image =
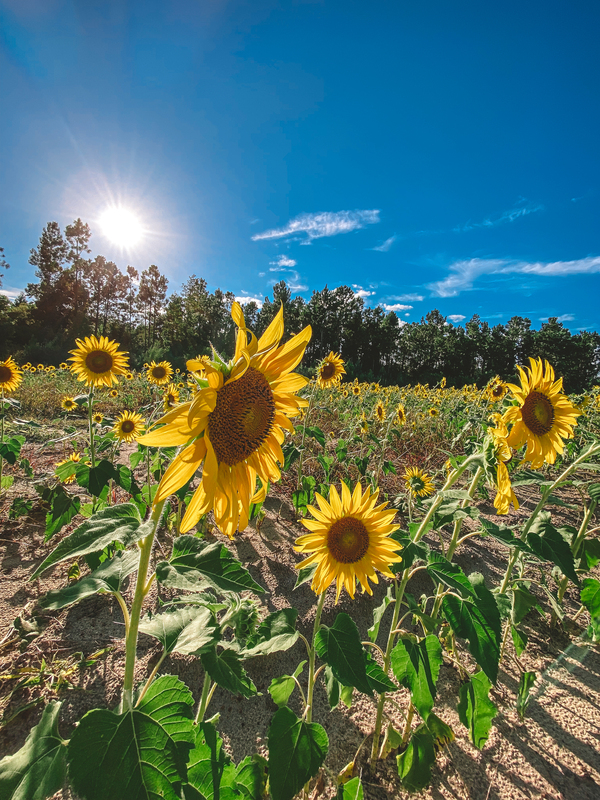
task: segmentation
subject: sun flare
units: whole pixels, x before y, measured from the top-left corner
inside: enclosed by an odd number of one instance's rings
[[[112,207],[105,210],[99,219],[100,226],[104,235],[114,243],[122,247],[131,247],[138,243],[142,237],[144,232],[143,228],[139,220],[132,212],[125,208],[119,207]]]

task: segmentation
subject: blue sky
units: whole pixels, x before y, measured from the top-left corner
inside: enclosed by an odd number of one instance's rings
[[[588,0],[503,2],[319,0],[0,0],[0,243],[11,266],[4,279],[4,291],[14,292],[34,278],[27,257],[49,219],[66,225],[79,215],[92,226],[92,251],[142,270],[155,262],[176,291],[192,272],[239,297],[263,298],[282,277],[308,300],[313,289],[349,284],[371,304],[393,309],[406,321],[417,320],[434,306],[458,323],[476,313],[494,325],[516,314],[530,317],[535,327],[550,316],[558,316],[571,330],[600,329],[600,157],[599,4]],[[147,233],[135,248],[125,252],[103,236],[97,218],[111,204],[125,207],[137,215]]]

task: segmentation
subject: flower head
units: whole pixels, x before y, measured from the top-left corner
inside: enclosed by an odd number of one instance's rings
[[[61,402],[61,407],[67,411],[71,411],[77,408],[77,404],[74,398],[70,396],[65,396]]]
[[[178,387],[174,384],[171,383],[165,388],[163,397],[164,409],[165,413],[175,406],[179,403],[179,392]]]
[[[383,403],[380,399],[376,405],[374,411],[374,415],[375,420],[380,424],[384,424],[386,417],[386,410]]]
[[[317,368],[317,386],[320,388],[327,388],[335,385],[340,382],[345,371],[343,359],[338,354],[334,354],[332,350],[322,361]]]
[[[142,416],[134,412],[124,411],[117,418],[113,430],[117,437],[120,441],[131,442],[140,438],[145,428],[145,423]]]
[[[127,353],[118,350],[119,344],[103,336],[98,338],[93,335],[82,340],[76,338],[77,348],[69,351],[72,355],[69,360],[73,362],[71,366],[72,372],[76,374],[78,380],[86,383],[87,386],[95,387],[104,385],[109,386],[118,382],[117,376],[126,374],[128,362]]]
[[[405,482],[409,490],[414,498],[424,498],[433,494],[435,490],[431,477],[426,473],[417,467],[410,467],[405,470],[404,477]]]
[[[0,361],[0,389],[4,392],[11,392],[17,389],[22,380],[22,371],[12,357],[8,357],[5,361]]]
[[[173,369],[170,363],[166,361],[164,361],[157,363],[152,361],[147,369],[147,377],[148,381],[156,385],[161,386],[168,384],[173,374]]]

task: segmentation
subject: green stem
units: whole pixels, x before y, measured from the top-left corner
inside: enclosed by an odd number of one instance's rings
[[[580,548],[583,543],[588,527],[590,520],[592,517],[596,507],[596,502],[592,501],[586,510],[576,537],[572,545],[572,550],[574,559],[577,558]],[[570,579],[564,575],[560,582],[558,592],[558,598],[559,602],[562,602]]]
[[[320,621],[325,599],[325,591],[320,594],[318,601],[313,628],[313,632],[312,641],[309,653],[309,671],[306,701],[305,716],[308,723],[312,722],[313,698],[315,679],[315,662],[316,658],[315,639],[320,627]],[[305,800],[308,798],[310,780],[304,785],[304,796]]]
[[[210,700],[212,682],[208,673],[205,673],[203,688],[201,698],[195,720],[195,724],[200,724],[203,720]]]
[[[139,622],[143,603],[146,595],[147,581],[147,576],[154,539],[164,504],[164,500],[153,508],[151,519],[153,526],[152,532],[139,542],[140,554],[135,591],[131,609],[129,625],[126,640],[126,647],[125,670],[123,687],[122,710],[129,710],[133,709],[133,690]]]
[[[300,455],[298,461],[297,490],[299,489],[302,477],[303,458],[306,433],[306,428],[308,424],[309,416],[312,409],[313,401],[317,385],[316,378],[309,400],[309,404],[305,415],[300,446]]]
[[[4,427],[5,407],[4,403],[5,395],[4,388],[2,388],[1,398],[2,402],[1,412],[0,427],[0,443],[4,444]],[[3,467],[4,459],[0,454],[0,494],[2,491],[2,485]]]
[[[92,385],[89,390],[88,399],[88,424],[90,444],[91,464],[92,468],[96,467],[95,458],[95,447],[93,423],[92,416],[93,418],[93,399],[94,393]]]

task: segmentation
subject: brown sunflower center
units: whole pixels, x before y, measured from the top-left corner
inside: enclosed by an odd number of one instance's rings
[[[266,439],[271,429],[275,415],[275,403],[270,385],[262,373],[250,367],[241,378],[225,385],[218,391],[215,409],[209,416],[208,430],[218,461],[232,466],[244,460],[257,450]]]
[[[336,373],[336,367],[334,363],[330,362],[327,362],[321,366],[320,373],[320,377],[324,380],[328,380],[334,377]]]
[[[113,358],[111,354],[103,350],[96,350],[87,354],[85,358],[85,365],[88,370],[96,374],[101,374],[112,370],[113,366]]]
[[[121,424],[121,431],[126,434],[132,433],[135,429],[135,425],[134,421],[127,419],[129,420],[124,420]]]
[[[545,434],[551,431],[553,426],[555,414],[553,405],[546,395],[537,391],[531,391],[527,397],[521,410],[523,422],[533,434],[540,436]]]
[[[8,366],[4,365],[0,365],[0,384],[6,383],[10,381],[14,376],[13,371]]]
[[[167,371],[165,367],[160,365],[156,366],[152,369],[152,374],[153,378],[160,380],[164,379],[167,375]]]
[[[493,398],[498,398],[503,396],[504,391],[504,387],[500,384],[493,386],[492,393]]]
[[[333,523],[327,535],[327,546],[330,553],[337,562],[346,564],[355,563],[361,560],[367,552],[370,540],[368,532],[364,524],[358,519],[351,517],[345,517]]]

